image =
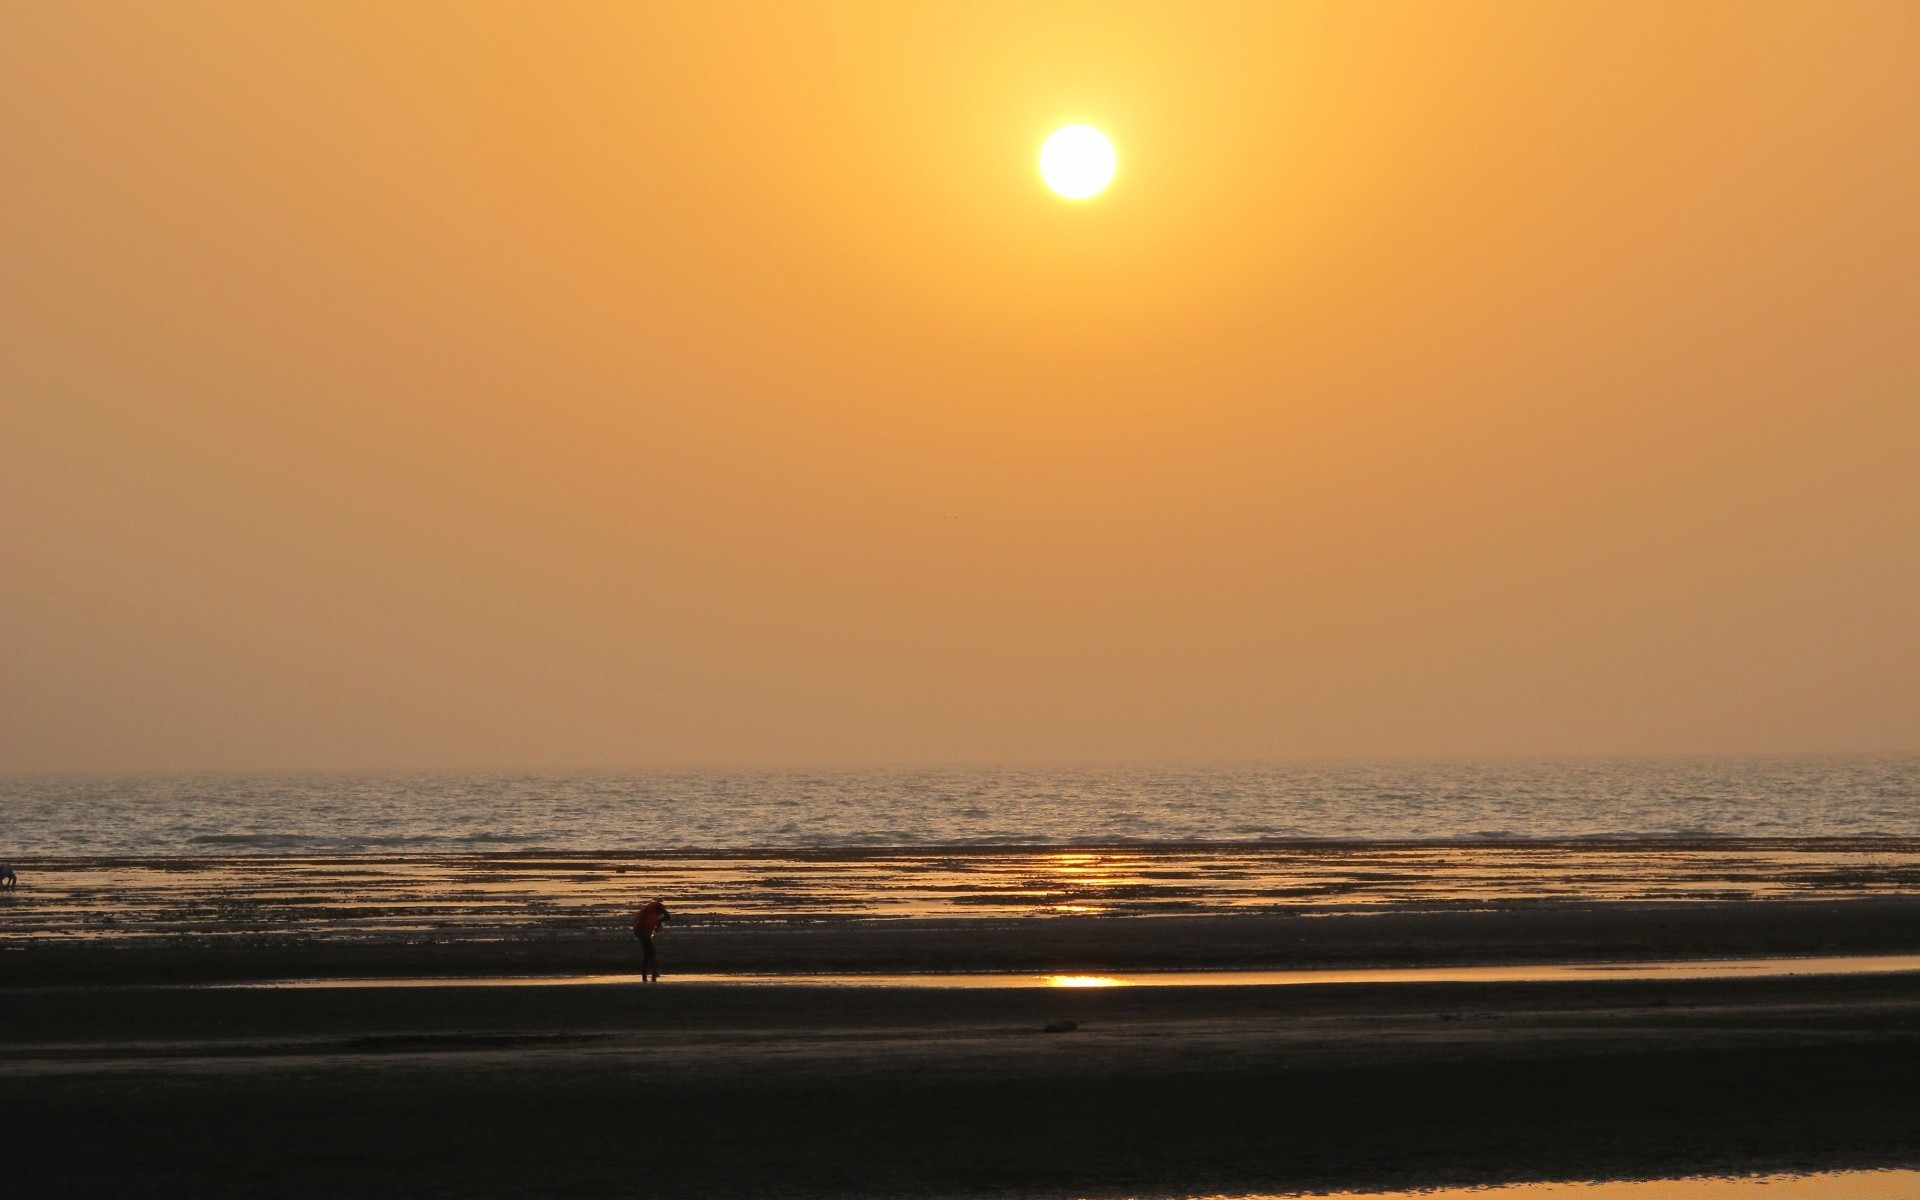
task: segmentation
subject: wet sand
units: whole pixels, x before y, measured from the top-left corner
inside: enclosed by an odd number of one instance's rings
[[[1184,970],[1273,970],[1869,955],[1920,953],[1920,897],[1882,899],[1638,904],[1552,901],[1416,910],[1385,907],[1318,913],[1170,916],[704,922],[669,927],[659,944],[668,973],[894,973],[1011,972],[1067,974]],[[636,969],[635,945],[617,916],[591,927],[544,935],[526,931],[373,937],[189,934],[169,937],[0,939],[0,987],[95,983],[191,983],[425,975],[472,976],[606,974]]]
[[[1488,980],[1263,986],[1024,988],[702,984],[700,973],[1124,973],[1526,966],[1920,953],[1920,901],[1897,880],[1882,892],[1712,901],[1469,897],[1182,912],[1135,890],[1131,915],[865,917],[696,912],[662,938],[667,983],[342,987],[343,977],[619,975],[637,964],[615,907],[554,927],[482,921],[431,930],[385,923],[387,908],[312,929],[260,927],[261,910],[195,883],[203,913],[185,934],[103,930],[7,937],[0,945],[0,1154],[9,1186],[44,1195],[746,1197],[1181,1196],[1920,1165],[1920,973],[1727,978]],[[309,987],[213,986],[296,979]]]
[[[741,1196],[1185,1195],[1920,1165],[1920,974],[1770,979],[1020,990],[700,986],[226,989],[44,986],[0,991],[0,1148],[11,1186],[43,1195]]]
[[[1518,904],[1618,904],[1920,898],[1920,838],[1621,838],[1527,842],[1249,843],[804,851],[341,855],[293,854],[22,859],[22,889],[0,898],[0,926],[10,941],[135,940],[180,938],[381,940],[582,938],[616,928],[644,897],[667,896],[685,921],[702,927],[856,921],[1021,919],[1037,917],[1274,915],[1496,907]]]
[[[1330,969],[1157,971],[1098,974],[1035,974],[1000,972],[872,974],[678,974],[674,983],[707,986],[951,989],[1276,987],[1414,983],[1642,981],[1920,973],[1920,954],[1890,955],[1592,963],[1548,963],[1437,967],[1386,967]],[[250,988],[391,988],[632,986],[640,982],[632,972],[599,975],[461,976],[402,976],[238,982],[206,986]]]

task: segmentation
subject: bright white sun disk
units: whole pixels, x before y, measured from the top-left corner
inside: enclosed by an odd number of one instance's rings
[[[1041,149],[1039,163],[1041,175],[1049,187],[1064,198],[1075,200],[1087,199],[1103,191],[1111,181],[1117,168],[1117,155],[1111,141],[1098,130],[1084,124],[1073,124],[1059,129],[1048,138]]]

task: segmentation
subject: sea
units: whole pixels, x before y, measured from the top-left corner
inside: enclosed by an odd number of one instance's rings
[[[41,856],[341,855],[437,852],[623,851],[1126,845],[1323,841],[1361,843],[1662,838],[1840,838],[1920,836],[1920,757],[1463,763],[1361,763],[1267,766],[554,773],[495,772],[0,779],[0,860]]]
[[[1920,758],[1567,762],[642,773],[498,773],[22,779],[0,782],[0,860],[17,866],[20,888],[0,893],[0,950],[39,940],[192,938],[539,939],[605,937],[646,896],[669,896],[686,923],[1028,920],[1066,917],[1341,912],[1499,905],[1893,898],[1920,895]]]

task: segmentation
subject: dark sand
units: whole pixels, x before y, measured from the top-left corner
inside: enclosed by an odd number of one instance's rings
[[[1065,990],[636,986],[236,989],[132,985],[130,978],[260,975],[240,946],[140,950],[57,947],[8,954],[0,997],[0,1152],[8,1189],[40,1195],[720,1196],[1173,1195],[1920,1165],[1920,975],[1680,981]],[[1920,905],[1864,902],[1833,905],[1750,904],[1657,909],[1571,908],[1327,918],[1136,919],[676,932],[662,947],[671,970],[1002,967],[1054,970],[1559,959],[1570,945],[1607,950],[1584,958],[1894,952],[1920,949]],[[549,969],[598,969],[629,948],[374,947],[396,971],[521,962]],[[281,947],[273,970],[299,976],[329,965],[365,973],[368,947]]]

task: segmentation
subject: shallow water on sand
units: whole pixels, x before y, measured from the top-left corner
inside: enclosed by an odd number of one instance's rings
[[[927,988],[932,989],[1093,989],[1123,987],[1259,987],[1370,983],[1634,981],[1920,973],[1920,954],[1835,957],[1438,967],[1273,970],[1206,970],[1085,974],[956,973],[776,974],[677,974],[670,977],[675,985]],[[237,988],[386,988],[640,985],[637,975],[630,972],[620,974],[472,977],[413,977],[295,980],[214,985]]]
[[[1575,1182],[1523,1184],[1482,1188],[1452,1188],[1412,1192],[1326,1193],[1287,1193],[1284,1200],[1311,1200],[1315,1197],[1341,1197],[1345,1200],[1920,1200],[1920,1170],[1882,1170],[1736,1178],[1705,1178],[1625,1182]],[[1283,1200],[1281,1196],[1233,1198],[1237,1200]],[[1194,1197],[1190,1200],[1228,1200],[1223,1197]]]
[[[0,927],[11,941],[279,936],[388,940],[552,937],[622,931],[640,897],[667,896],[680,925],[881,920],[1339,912],[1393,908],[1471,907],[1533,902],[1650,902],[1767,899],[1822,900],[1920,895],[1920,839],[1801,840],[1760,839],[1499,844],[1246,844],[1234,846],[1086,847],[1080,849],[608,854],[267,856],[47,859],[23,864],[19,890],[0,895]]]

